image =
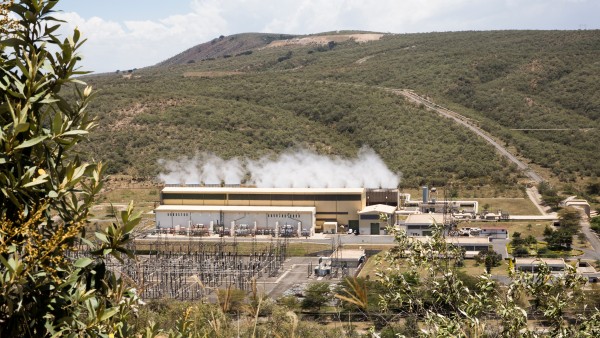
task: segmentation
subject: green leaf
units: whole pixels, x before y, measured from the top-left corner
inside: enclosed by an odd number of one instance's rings
[[[104,321],[113,316],[119,311],[118,307],[112,307],[102,312],[102,313],[99,318],[100,321]]]
[[[109,244],[110,242],[105,234],[98,232],[97,233],[96,231],[95,236],[103,242]]]
[[[80,135],[84,135],[88,134],[88,131],[82,130],[73,130],[66,132],[60,135],[63,136],[67,136]]]
[[[49,176],[47,175],[43,175],[28,183],[22,186],[24,188],[26,188],[34,186],[48,182],[46,178]],[[50,197],[52,197],[51,195]]]
[[[60,113],[57,112],[54,114],[54,118],[52,124],[52,128],[51,130],[54,135],[56,135],[60,133],[63,121]]]
[[[74,266],[80,268],[84,268],[93,262],[93,260],[89,258],[85,257],[87,258],[81,258],[77,260],[74,264]]]
[[[31,147],[43,141],[49,137],[46,135],[42,135],[44,136],[39,136],[33,139],[28,140],[19,145],[20,146],[15,147],[15,149],[22,149],[26,148]]]
[[[20,123],[16,126],[15,127],[15,133],[21,133],[27,131],[29,128],[29,123]]]

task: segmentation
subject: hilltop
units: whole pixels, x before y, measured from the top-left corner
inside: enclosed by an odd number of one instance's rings
[[[402,171],[405,184],[462,182],[467,185],[491,184],[507,188],[524,179],[516,174],[516,169],[497,156],[493,148],[469,132],[421,106],[410,103],[386,89],[408,88],[462,114],[491,134],[553,182],[560,181],[582,186],[600,176],[599,134],[600,102],[600,62],[597,58],[600,47],[600,34],[596,31],[492,31],[413,34],[384,34],[365,42],[343,37],[356,32],[322,33],[319,42],[305,44],[297,42],[309,36],[286,36],[279,34],[243,34],[219,38],[197,46],[155,66],[136,71],[137,78],[125,79],[117,75],[90,76],[88,81],[102,90],[93,107],[100,117],[101,131],[94,133],[92,147],[97,156],[110,160],[112,171],[153,178],[162,170],[157,159],[173,159],[207,151],[226,158],[272,156],[290,148],[308,148],[320,153],[353,157],[363,144],[372,147],[393,171]]]
[[[197,45],[182,52],[166,60],[159,63],[158,66],[166,66],[187,64],[205,60],[211,60],[218,58],[245,55],[250,55],[252,51],[266,46],[275,41],[288,40],[294,38],[296,35],[257,33],[246,33],[227,36],[222,35],[210,41]]]

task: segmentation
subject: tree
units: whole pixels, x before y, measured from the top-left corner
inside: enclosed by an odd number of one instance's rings
[[[325,282],[316,282],[309,285],[306,289],[304,293],[304,298],[301,303],[302,309],[315,310],[319,311],[321,307],[327,303],[330,299],[330,293],[331,293],[329,284]]]
[[[521,233],[519,232],[514,232],[512,237],[511,244],[513,247],[517,247],[521,246],[525,244],[525,240],[521,237]]]
[[[592,182],[587,185],[586,188],[586,193],[592,195],[600,195],[600,181],[595,181],[597,182]]]
[[[581,214],[576,208],[570,207],[566,207],[558,212],[559,219],[560,225],[562,229],[566,229],[574,234],[578,232],[580,228]]]
[[[600,216],[595,216],[597,217],[593,217],[590,221],[590,225],[591,229],[597,233],[600,233]]]
[[[525,239],[525,243],[530,246],[533,245],[535,245],[537,243],[537,239],[532,235],[528,235]]]
[[[502,261],[502,255],[496,252],[492,248],[487,251],[480,251],[476,257],[476,261],[481,264],[484,264],[486,269],[486,273],[490,274],[493,267],[500,266]]]
[[[537,337],[540,328],[531,326],[529,314],[535,310],[536,319],[545,324],[544,334],[548,336],[576,337],[597,336],[600,332],[600,311],[596,309],[576,312],[577,305],[582,296],[581,290],[587,281],[578,275],[574,267],[568,265],[563,275],[553,276],[549,268],[542,264],[535,274],[520,271],[510,270],[511,281],[507,287],[499,287],[497,282],[486,274],[479,276],[477,285],[469,287],[458,277],[460,271],[451,263],[457,259],[454,249],[444,241],[442,225],[435,225],[430,242],[413,241],[409,238],[404,230],[393,230],[398,246],[385,256],[385,268],[380,271],[379,275],[386,288],[381,295],[381,311],[389,312],[399,308],[403,315],[422,318],[424,323],[419,334],[424,337]],[[407,275],[421,275],[418,285],[408,283]],[[570,310],[572,320],[567,321],[564,314]],[[488,320],[492,312],[495,319]]]
[[[109,333],[125,336],[133,334],[125,319],[135,310],[138,299],[134,290],[126,286],[121,278],[106,270],[105,257],[111,255],[120,260],[123,254],[130,254],[124,247],[139,219],[131,206],[121,214],[121,221],[96,234],[96,243],[82,237],[91,205],[102,186],[103,165],[96,163],[84,163],[73,150],[96,125],[85,110],[93,96],[91,87],[81,88],[84,83],[74,77],[86,73],[77,69],[77,62],[81,59],[77,52],[83,42],[77,29],[70,37],[60,40],[54,33],[59,27],[59,21],[51,17],[57,1],[23,0],[8,7],[15,22],[2,28],[0,43],[0,147],[3,151],[0,158],[0,337],[63,335],[94,336]],[[66,256],[80,243],[87,253],[74,260]],[[63,93],[73,91],[74,100],[67,100]]]
[[[556,190],[546,182],[541,182],[538,186],[538,190],[542,197],[542,201],[547,205],[555,209],[557,209],[561,203],[562,199],[558,194]]]

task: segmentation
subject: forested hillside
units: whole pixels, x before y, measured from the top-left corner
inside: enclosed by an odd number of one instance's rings
[[[600,86],[597,78],[600,73],[600,34],[596,31],[499,31],[386,35],[379,40],[363,43],[350,41],[320,45],[292,45],[255,49],[249,52],[174,66],[161,65],[136,71],[130,79],[117,74],[90,77],[86,80],[101,90],[91,109],[100,117],[101,129],[87,146],[96,156],[109,161],[111,170],[143,177],[154,177],[161,169],[157,161],[208,151],[227,158],[239,156],[254,158],[276,154],[288,148],[308,148],[320,153],[355,156],[361,146],[368,145],[381,155],[392,171],[403,172],[405,184],[461,182],[471,184],[512,185],[516,180],[514,169],[497,156],[492,148],[466,130],[431,112],[413,105],[382,88],[409,88],[469,117],[520,154],[564,181],[600,176],[599,142]],[[221,43],[240,43],[241,36],[223,38]]]

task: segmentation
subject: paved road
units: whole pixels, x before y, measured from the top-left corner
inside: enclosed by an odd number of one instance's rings
[[[586,214],[585,214],[582,209],[581,214],[582,218],[580,223],[581,227],[581,232],[584,233],[593,249],[593,251],[587,249],[585,252],[586,259],[589,256],[593,256],[589,258],[600,259],[600,240],[597,234],[591,230],[589,221]]]
[[[538,192],[537,188],[528,187],[526,190],[527,195],[536,207],[541,213],[543,215],[547,215],[546,207],[542,206],[541,203],[541,197]]]

